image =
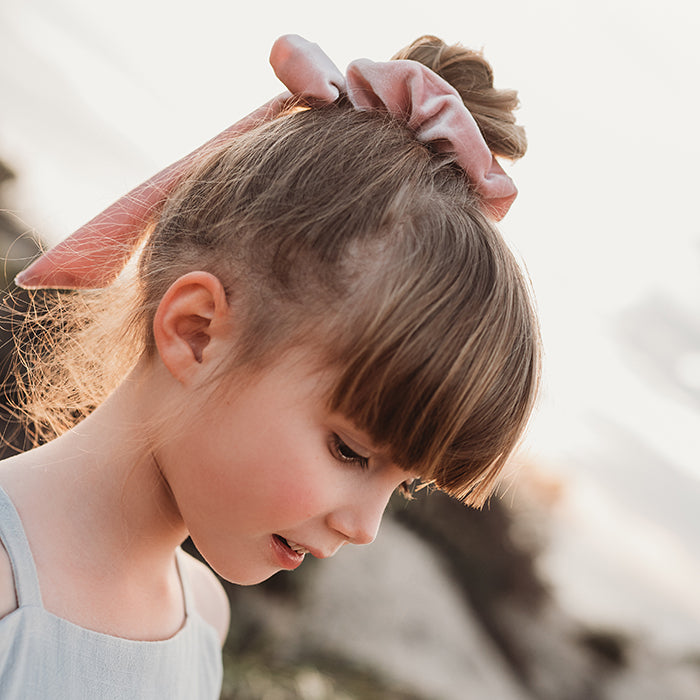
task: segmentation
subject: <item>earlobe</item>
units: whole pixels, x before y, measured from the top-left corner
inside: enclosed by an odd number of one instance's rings
[[[176,380],[186,382],[213,360],[212,341],[222,337],[230,328],[229,308],[223,286],[217,276],[197,270],[181,276],[173,283],[162,298],[154,318],[153,326],[155,342],[162,362]]]

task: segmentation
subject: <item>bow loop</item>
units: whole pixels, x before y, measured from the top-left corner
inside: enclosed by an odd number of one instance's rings
[[[419,141],[429,144],[440,152],[453,154],[455,162],[464,170],[474,189],[479,195],[487,213],[497,220],[503,218],[517,195],[517,188],[490,151],[473,116],[467,108],[456,89],[424,65],[416,61],[400,60],[378,63],[362,59],[351,63],[347,72],[348,96],[356,109],[369,110],[380,108],[395,117],[404,120]]]
[[[325,103],[333,103],[345,90],[345,78],[328,56],[323,52],[317,44],[308,41],[297,35],[285,35],[276,40],[270,52],[270,62],[276,75],[292,94],[307,101]]]

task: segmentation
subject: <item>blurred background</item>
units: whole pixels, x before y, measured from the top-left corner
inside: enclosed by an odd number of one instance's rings
[[[358,56],[382,60],[425,32],[483,50],[495,69],[497,86],[518,88],[530,144],[528,155],[510,169],[521,193],[501,229],[529,270],[540,309],[546,354],[544,392],[529,435],[510,468],[502,492],[484,512],[469,511],[433,493],[411,505],[395,504],[374,546],[345,551],[328,563],[307,562],[294,578],[280,574],[258,589],[229,589],[234,611],[223,697],[280,699],[381,698],[447,700],[466,698],[675,699],[700,698],[700,319],[700,226],[698,218],[700,15],[696,2],[636,0],[444,2],[268,2],[258,5],[219,1],[107,0],[0,0],[0,230],[9,253],[5,276],[11,279],[33,253],[33,235],[52,245],[128,190],[282,90],[266,60],[274,38],[296,32],[319,44],[341,68]]]

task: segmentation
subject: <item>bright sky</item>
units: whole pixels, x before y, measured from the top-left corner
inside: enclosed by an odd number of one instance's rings
[[[501,86],[519,88],[523,105],[519,119],[528,129],[531,151],[511,170],[521,193],[502,230],[529,265],[541,311],[547,354],[546,394],[531,437],[545,452],[587,439],[583,418],[592,411],[606,413],[652,442],[678,466],[695,471],[699,416],[661,395],[631,372],[611,336],[619,312],[657,293],[670,297],[694,313],[700,313],[699,226],[690,206],[697,202],[700,141],[697,137],[699,55],[697,3],[684,1],[558,0],[446,1],[438,4],[373,0],[339,4],[311,0],[301,3],[272,1],[256,4],[203,0],[196,3],[176,1],[5,0],[0,7],[0,153],[21,175],[15,192],[21,218],[52,242],[61,238],[134,185],[238,119],[281,89],[266,60],[275,37],[292,31],[320,44],[340,67],[361,56],[382,60],[420,34],[429,33],[485,50]],[[687,357],[683,367],[689,381],[700,383],[699,358]]]

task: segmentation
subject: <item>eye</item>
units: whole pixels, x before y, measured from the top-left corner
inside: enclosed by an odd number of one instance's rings
[[[335,458],[342,462],[356,464],[363,469],[366,469],[369,465],[369,459],[366,457],[357,453],[344,442],[336,433],[331,436],[330,447],[332,453]]]

